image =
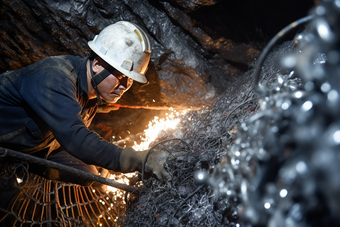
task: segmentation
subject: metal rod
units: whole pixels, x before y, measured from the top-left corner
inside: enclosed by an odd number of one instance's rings
[[[259,88],[260,84],[260,75],[262,68],[263,63],[264,63],[266,58],[275,45],[293,29],[297,27],[305,24],[310,22],[314,17],[314,15],[310,15],[305,17],[304,17],[290,24],[284,28],[273,37],[266,46],[263,50],[260,56],[257,61],[255,68],[254,76],[255,78],[254,85],[255,83],[255,88]]]
[[[117,188],[136,194],[139,194],[140,190],[134,187],[127,185],[118,183],[118,182],[93,174],[80,170],[61,164],[31,155],[16,151],[0,147],[0,156],[3,157],[10,157],[19,159],[29,162],[27,163],[32,163],[40,165],[62,171],[65,171],[80,178],[84,178]]]

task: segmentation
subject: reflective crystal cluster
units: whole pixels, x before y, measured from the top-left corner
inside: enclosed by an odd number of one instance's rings
[[[269,86],[259,86],[260,102],[261,110],[237,127],[238,132],[234,143],[229,149],[222,162],[215,166],[213,174],[207,177],[209,183],[214,189],[216,198],[228,198],[236,208],[241,221],[241,226],[340,226],[340,102],[340,0],[324,0],[310,12],[315,16],[306,30],[295,37],[294,44],[295,51],[280,57],[281,73],[276,73],[277,81]]]

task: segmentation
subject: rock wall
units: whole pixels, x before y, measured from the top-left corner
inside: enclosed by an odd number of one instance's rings
[[[149,81],[147,85],[135,83],[131,89],[118,103],[133,105],[166,106],[180,107],[201,106],[209,103],[213,98],[222,93],[227,89],[234,89],[238,79],[253,66],[266,42],[282,28],[291,22],[306,15],[313,4],[313,0],[302,0],[298,2],[294,0],[275,2],[268,0],[243,0],[239,1],[197,0],[193,1],[185,0],[170,0],[166,1],[146,0],[10,0],[1,0],[0,11],[0,72],[22,68],[47,56],[66,54],[76,55],[85,57],[89,52],[87,42],[108,25],[121,20],[125,20],[137,23],[147,31],[151,39],[153,48],[149,69],[146,75]]]

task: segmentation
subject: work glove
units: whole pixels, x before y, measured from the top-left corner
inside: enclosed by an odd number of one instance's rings
[[[149,153],[147,160],[145,164],[145,172],[152,173],[157,176],[158,180],[162,180],[171,181],[172,177],[164,168],[164,164],[168,158],[171,159],[176,158],[182,156],[186,154],[186,152],[178,152],[171,154],[168,152],[156,149],[152,149],[151,153]],[[148,150],[144,151],[136,151],[130,147],[126,147],[122,152],[120,158],[120,164],[122,172],[130,172],[137,171],[142,172],[143,163],[147,154]]]

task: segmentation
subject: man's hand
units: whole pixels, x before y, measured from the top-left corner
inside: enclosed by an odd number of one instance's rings
[[[172,179],[171,175],[164,169],[164,165],[167,160],[169,159],[173,159],[186,154],[186,152],[178,152],[171,154],[168,152],[160,150],[154,149],[153,149],[147,160],[145,167],[145,171],[148,172],[155,174],[159,180],[164,180],[171,181]]]
[[[170,174],[164,169],[164,165],[167,160],[175,158],[182,156],[186,154],[186,152],[178,152],[171,154],[165,151],[154,149],[152,149],[147,159],[145,166],[145,170],[146,172],[155,174],[159,180],[165,180],[169,181],[172,179]],[[128,172],[137,171],[142,172],[143,163],[148,152],[149,151],[136,151],[130,147],[126,147],[128,148],[123,149],[120,159],[121,171],[124,172]]]

